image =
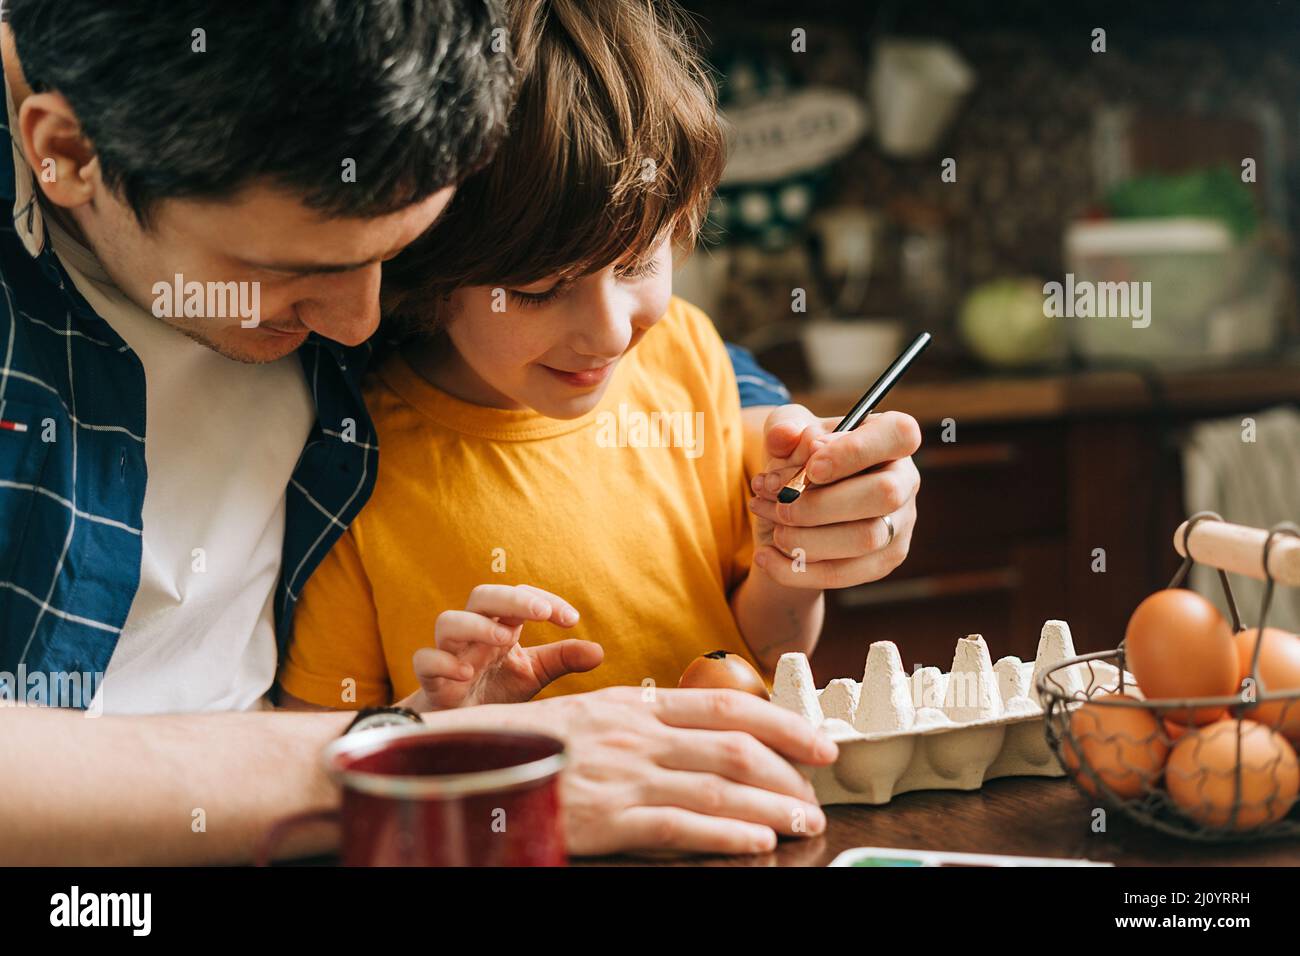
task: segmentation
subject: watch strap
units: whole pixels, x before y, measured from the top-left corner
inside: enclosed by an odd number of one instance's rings
[[[396,706],[387,706],[383,707],[370,707],[362,709],[344,731],[344,735],[360,730],[371,729],[375,727],[395,725],[405,722],[417,724],[423,724],[423,719],[419,714],[408,708]]]

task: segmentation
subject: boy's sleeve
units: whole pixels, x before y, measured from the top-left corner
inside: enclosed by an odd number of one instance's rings
[[[762,368],[747,349],[726,342],[726,349],[731,361],[736,385],[739,393],[741,407],[780,405],[788,403],[791,397],[789,392],[780,380]]]
[[[372,592],[352,528],[341,536],[307,582],[297,606],[291,644],[278,676],[282,690],[312,704],[339,709],[355,709],[389,704],[392,694]]]

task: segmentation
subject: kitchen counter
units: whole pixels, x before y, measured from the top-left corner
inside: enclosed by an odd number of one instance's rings
[[[1206,412],[1300,400],[1300,360],[1230,368],[1142,374],[1135,370],[1094,370],[1055,374],[984,374],[925,379],[906,378],[890,394],[880,409],[901,409],[913,415],[924,426],[934,426],[950,416],[965,425],[1041,421],[1126,414],[1167,409],[1182,412]],[[858,398],[861,390],[813,389],[795,392],[793,400],[824,416],[843,414]]]
[[[1300,840],[1210,844],[1182,840],[1143,827],[1114,810],[1108,812],[1106,833],[1092,833],[1093,803],[1065,779],[1005,778],[989,782],[978,792],[921,791],[900,795],[884,806],[827,806],[828,828],[824,835],[810,840],[782,840],[774,853],[738,857],[699,857],[652,861],[622,857],[574,860],[575,865],[743,866],[826,866],[842,851],[861,846],[1083,859],[1124,865],[1300,866]]]

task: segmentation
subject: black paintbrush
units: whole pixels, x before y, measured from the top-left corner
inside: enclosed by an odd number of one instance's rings
[[[844,417],[833,432],[844,432],[853,430],[866,420],[870,412],[879,404],[910,365],[930,343],[932,335],[922,331],[893,362]],[[788,504],[794,502],[806,488],[808,484],[805,465],[779,492],[778,501]]]

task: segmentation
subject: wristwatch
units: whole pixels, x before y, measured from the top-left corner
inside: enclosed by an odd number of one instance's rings
[[[360,731],[384,727],[414,724],[421,725],[423,721],[419,714],[405,707],[388,706],[384,707],[371,707],[362,709],[344,731],[344,735]]]

